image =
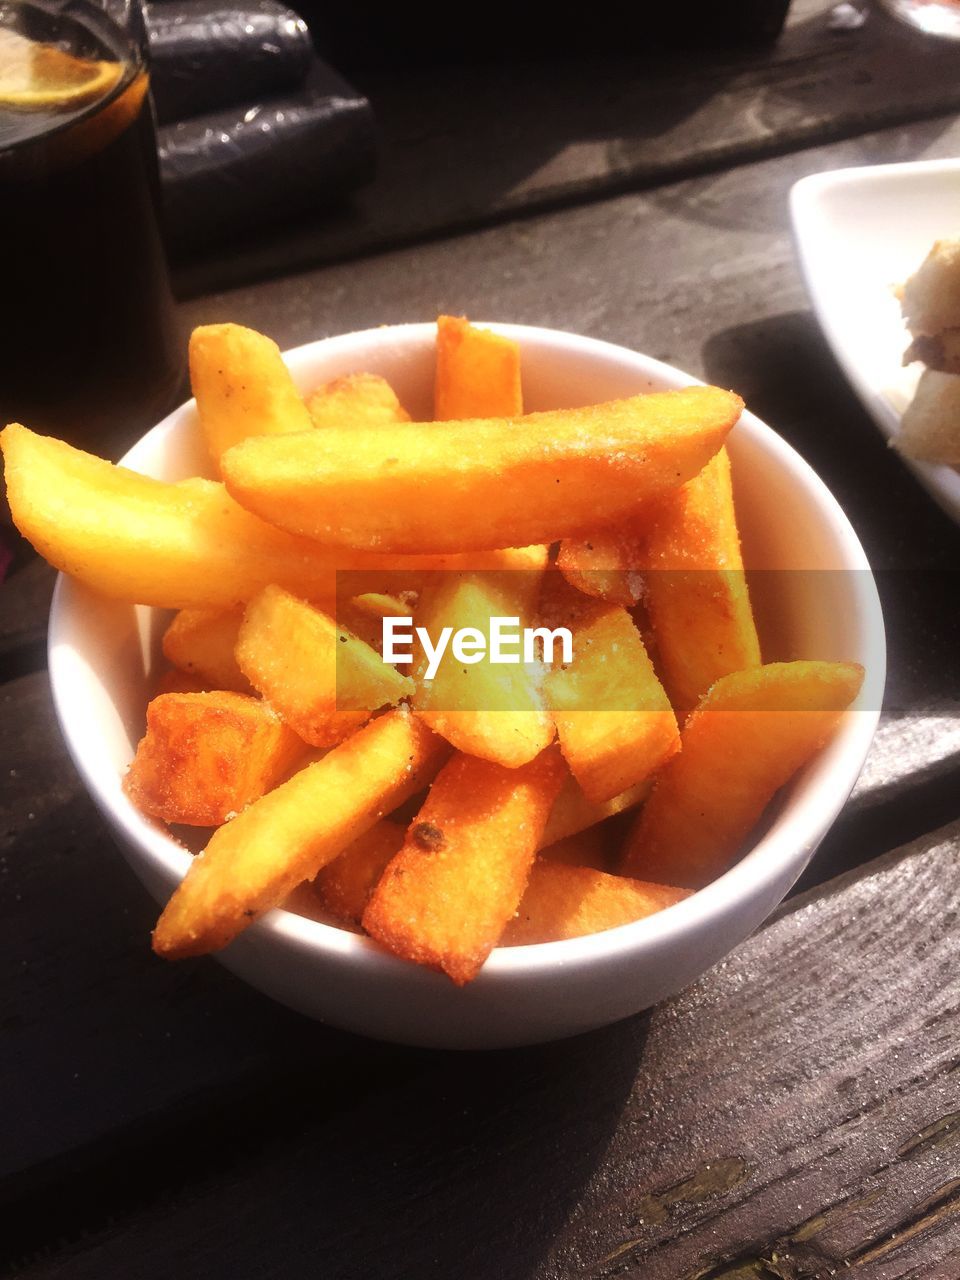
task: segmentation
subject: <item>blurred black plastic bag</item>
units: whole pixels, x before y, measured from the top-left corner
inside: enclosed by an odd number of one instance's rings
[[[152,93],[160,123],[179,120],[245,102],[256,102],[269,95],[301,86],[307,75],[314,55],[308,26],[298,14],[273,0],[249,0],[231,8],[219,0],[169,0],[149,6],[147,14]]]
[[[315,62],[306,87],[300,92],[163,126],[157,136],[168,237],[173,250],[191,248],[289,218],[332,201],[372,178],[376,166],[374,118],[369,102],[324,63]]]

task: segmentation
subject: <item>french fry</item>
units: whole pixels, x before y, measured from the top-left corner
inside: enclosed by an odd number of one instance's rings
[[[336,564],[347,558],[270,526],[236,504],[219,483],[198,479],[172,484],[154,480],[14,424],[0,432],[11,512],[20,531],[53,566],[109,596],[163,608],[233,608],[273,581],[314,598],[333,598]]]
[[[248,509],[285,529],[337,545],[397,552],[454,552],[494,546],[524,546],[570,536],[590,527],[623,518],[641,502],[691,479],[717,451],[742,411],[741,399],[717,388],[692,387],[577,409],[549,411],[508,419],[462,420],[444,424],[398,424],[387,432],[379,427],[337,428],[285,436],[248,438],[222,456],[221,465],[229,491]]]
[[[537,856],[547,861],[582,867],[591,867],[597,870],[610,871],[612,861],[611,832],[606,825],[598,824],[541,848]]]
[[[569,767],[588,800],[602,804],[644,780],[679,748],[679,735],[675,715],[655,673],[640,636],[627,611],[617,606],[600,603],[586,609],[573,628],[573,662],[567,666],[553,666],[544,679],[544,695],[554,714],[561,749]]]
[[[647,601],[667,690],[679,712],[685,715],[721,676],[761,665],[760,648],[750,603],[735,515],[729,458],[724,448],[690,482],[653,504],[645,554]]]
[[[619,526],[599,530],[581,538],[567,538],[561,544],[557,559],[557,567],[571,586],[588,596],[629,608],[644,599],[645,583],[642,571],[645,561],[645,530],[635,517]]]
[[[475,418],[516,417],[523,413],[519,344],[488,330],[473,326],[465,318],[442,315],[437,320],[435,395],[435,418],[440,421]]]
[[[515,664],[492,663],[488,653],[481,662],[464,666],[448,654],[431,680],[426,679],[427,658],[423,654],[414,669],[416,685],[413,706],[419,716],[461,751],[511,767],[529,762],[547,747],[554,737],[553,720],[543,705],[534,674],[522,661]],[[415,610],[415,621],[434,639],[448,626],[454,634],[470,626],[487,634],[492,617],[518,617],[522,627],[532,615],[547,559],[547,547],[532,547],[497,553],[497,567],[478,572],[452,572],[432,575]]]
[[[257,595],[247,606],[237,639],[236,657],[240,670],[304,741],[319,748],[337,744],[365,723],[377,708],[395,704],[414,691],[413,681],[382,661],[376,651],[333,621],[328,615],[278,587],[270,586]]]
[[[723,448],[686,484],[643,506],[626,522],[579,539],[567,539],[561,544],[557,565],[570,583],[585,594],[628,606],[644,599],[651,615],[666,686],[675,707],[685,716],[700,696],[722,675],[760,665],[760,650],[745,577],[734,508],[729,459]]]
[[[124,791],[141,810],[169,822],[200,826],[216,826],[261,797],[303,752],[303,745],[269,706],[255,698],[231,692],[168,693],[155,698],[147,707],[147,729],[124,781]]]
[[[520,902],[543,828],[565,772],[557,751],[550,750],[515,770],[458,753],[440,772],[425,803],[409,829],[403,846],[388,866],[373,893],[363,915],[363,927],[397,956],[444,971],[458,986],[474,979]]]
[[[648,778],[609,800],[599,803],[588,800],[573,775],[569,773],[552,808],[540,847],[553,844],[575,835],[610,817],[638,806],[646,800],[652,788],[652,779]]]
[[[412,618],[414,593],[406,592],[403,597],[371,592],[363,593],[353,596],[342,592],[338,595],[337,620],[340,626],[347,629],[378,653],[382,653],[383,633],[383,618],[387,616]]]
[[[689,896],[688,890],[608,874],[590,867],[569,865],[537,859],[515,917],[508,923],[502,938],[502,945],[528,945],[572,938],[603,931],[647,917]]]
[[[626,875],[697,889],[727,869],[774,794],[824,744],[859,691],[864,676],[861,666],[845,663],[798,661],[771,664],[722,677],[702,700],[682,731],[682,750],[663,768],[627,842],[623,865]]]
[[[185,609],[177,613],[163,636],[162,651],[167,660],[182,672],[195,676],[206,688],[248,693],[252,691],[251,685],[238,666],[234,651],[243,616],[242,610]]]
[[[239,325],[227,323],[199,326],[192,331],[189,343],[190,376],[202,432],[212,459],[216,462],[227,449],[249,436],[311,430],[312,419],[298,392],[276,344],[262,334]]]
[[[379,375],[368,373],[357,373],[336,378],[313,391],[306,399],[306,404],[313,426],[319,428],[365,424],[374,425],[409,421],[410,417],[403,408],[389,383]]]
[[[154,697],[167,693],[198,693],[210,691],[209,683],[176,668],[168,668],[159,676],[154,687]]]
[[[349,601],[355,610],[380,622],[387,616],[400,617],[412,617],[412,609],[409,597],[382,593],[367,592],[352,596]]]
[[[305,767],[216,831],[204,852],[197,856],[161,916],[153,935],[153,950],[169,959],[220,950],[266,911],[282,902],[297,885],[308,879],[391,810],[430,781],[450,749],[424,725],[401,708],[377,718],[318,761]]]
[[[391,581],[399,573],[414,575],[459,563],[446,555],[404,556],[337,551],[287,533],[251,515],[227,494],[222,484],[198,478],[171,483],[156,480],[77,449],[57,439],[41,436],[16,423],[0,431],[9,504],[17,528],[54,567],[108,596],[155,607],[228,609],[241,605],[272,582],[332,610],[339,571]]]
[[[330,912],[340,919],[352,925],[359,925],[372,892],[387,866],[405,842],[406,828],[403,824],[384,818],[353,842],[319,872],[312,884],[313,890]]]

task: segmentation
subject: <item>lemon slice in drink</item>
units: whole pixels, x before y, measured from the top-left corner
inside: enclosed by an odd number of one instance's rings
[[[0,106],[28,111],[35,110],[53,111],[70,110],[98,101],[117,85],[123,71],[123,63],[80,58],[65,52],[50,44],[38,44],[9,29],[0,29]]]

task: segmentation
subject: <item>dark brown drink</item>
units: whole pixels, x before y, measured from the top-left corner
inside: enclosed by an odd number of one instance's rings
[[[135,40],[88,0],[56,6],[0,0],[0,232],[3,318],[0,327],[0,424],[15,420],[103,453],[118,451],[170,408],[181,387],[182,363],[158,218],[158,176],[147,75]]]

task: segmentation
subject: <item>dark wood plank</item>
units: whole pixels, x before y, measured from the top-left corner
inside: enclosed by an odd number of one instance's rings
[[[45,673],[0,686],[0,954],[4,981],[0,1006],[0,1093],[31,1100],[7,1114],[0,1151],[0,1199],[20,1193],[20,1175],[132,1125],[142,1125],[170,1103],[203,1098],[210,1089],[256,1089],[259,1076],[282,1070],[331,1070],[354,1042],[294,1016],[253,993],[214,963],[171,966],[154,958],[148,944],[156,909],[125,865],[69,762],[55,723]]]
[[[641,41],[601,55],[575,50],[567,58],[470,66],[437,66],[362,73],[357,81],[373,102],[381,135],[379,176],[348,205],[241,245],[226,240],[177,273],[184,296],[321,262],[334,261],[601,194],[665,183],[683,176],[955,110],[960,104],[960,56],[950,42],[923,39],[871,7],[862,28],[844,32],[830,27],[834,0],[794,0],[785,33],[773,48],[663,52]]]
[[[0,685],[23,674],[42,669],[46,662],[46,626],[55,573],[47,564],[31,553],[21,552],[21,560],[0,587]]]
[[[960,1099],[956,996],[959,823],[794,904],[687,992],[642,1017],[568,1043],[509,1053],[429,1056],[411,1078],[389,1077],[357,1107],[350,1096],[327,1097],[320,1083],[292,1104],[297,1123],[262,1123],[242,1105],[219,1116],[217,1129],[230,1141],[230,1168],[210,1167],[209,1131],[175,1133],[176,1186],[160,1201],[113,1222],[104,1204],[99,1229],[20,1270],[20,1276],[76,1279],[109,1275],[324,1276],[549,1278],[634,1276],[649,1280],[818,1280],[842,1271],[866,1280],[955,1276],[960,1252],[960,1181],[957,1177]]]

